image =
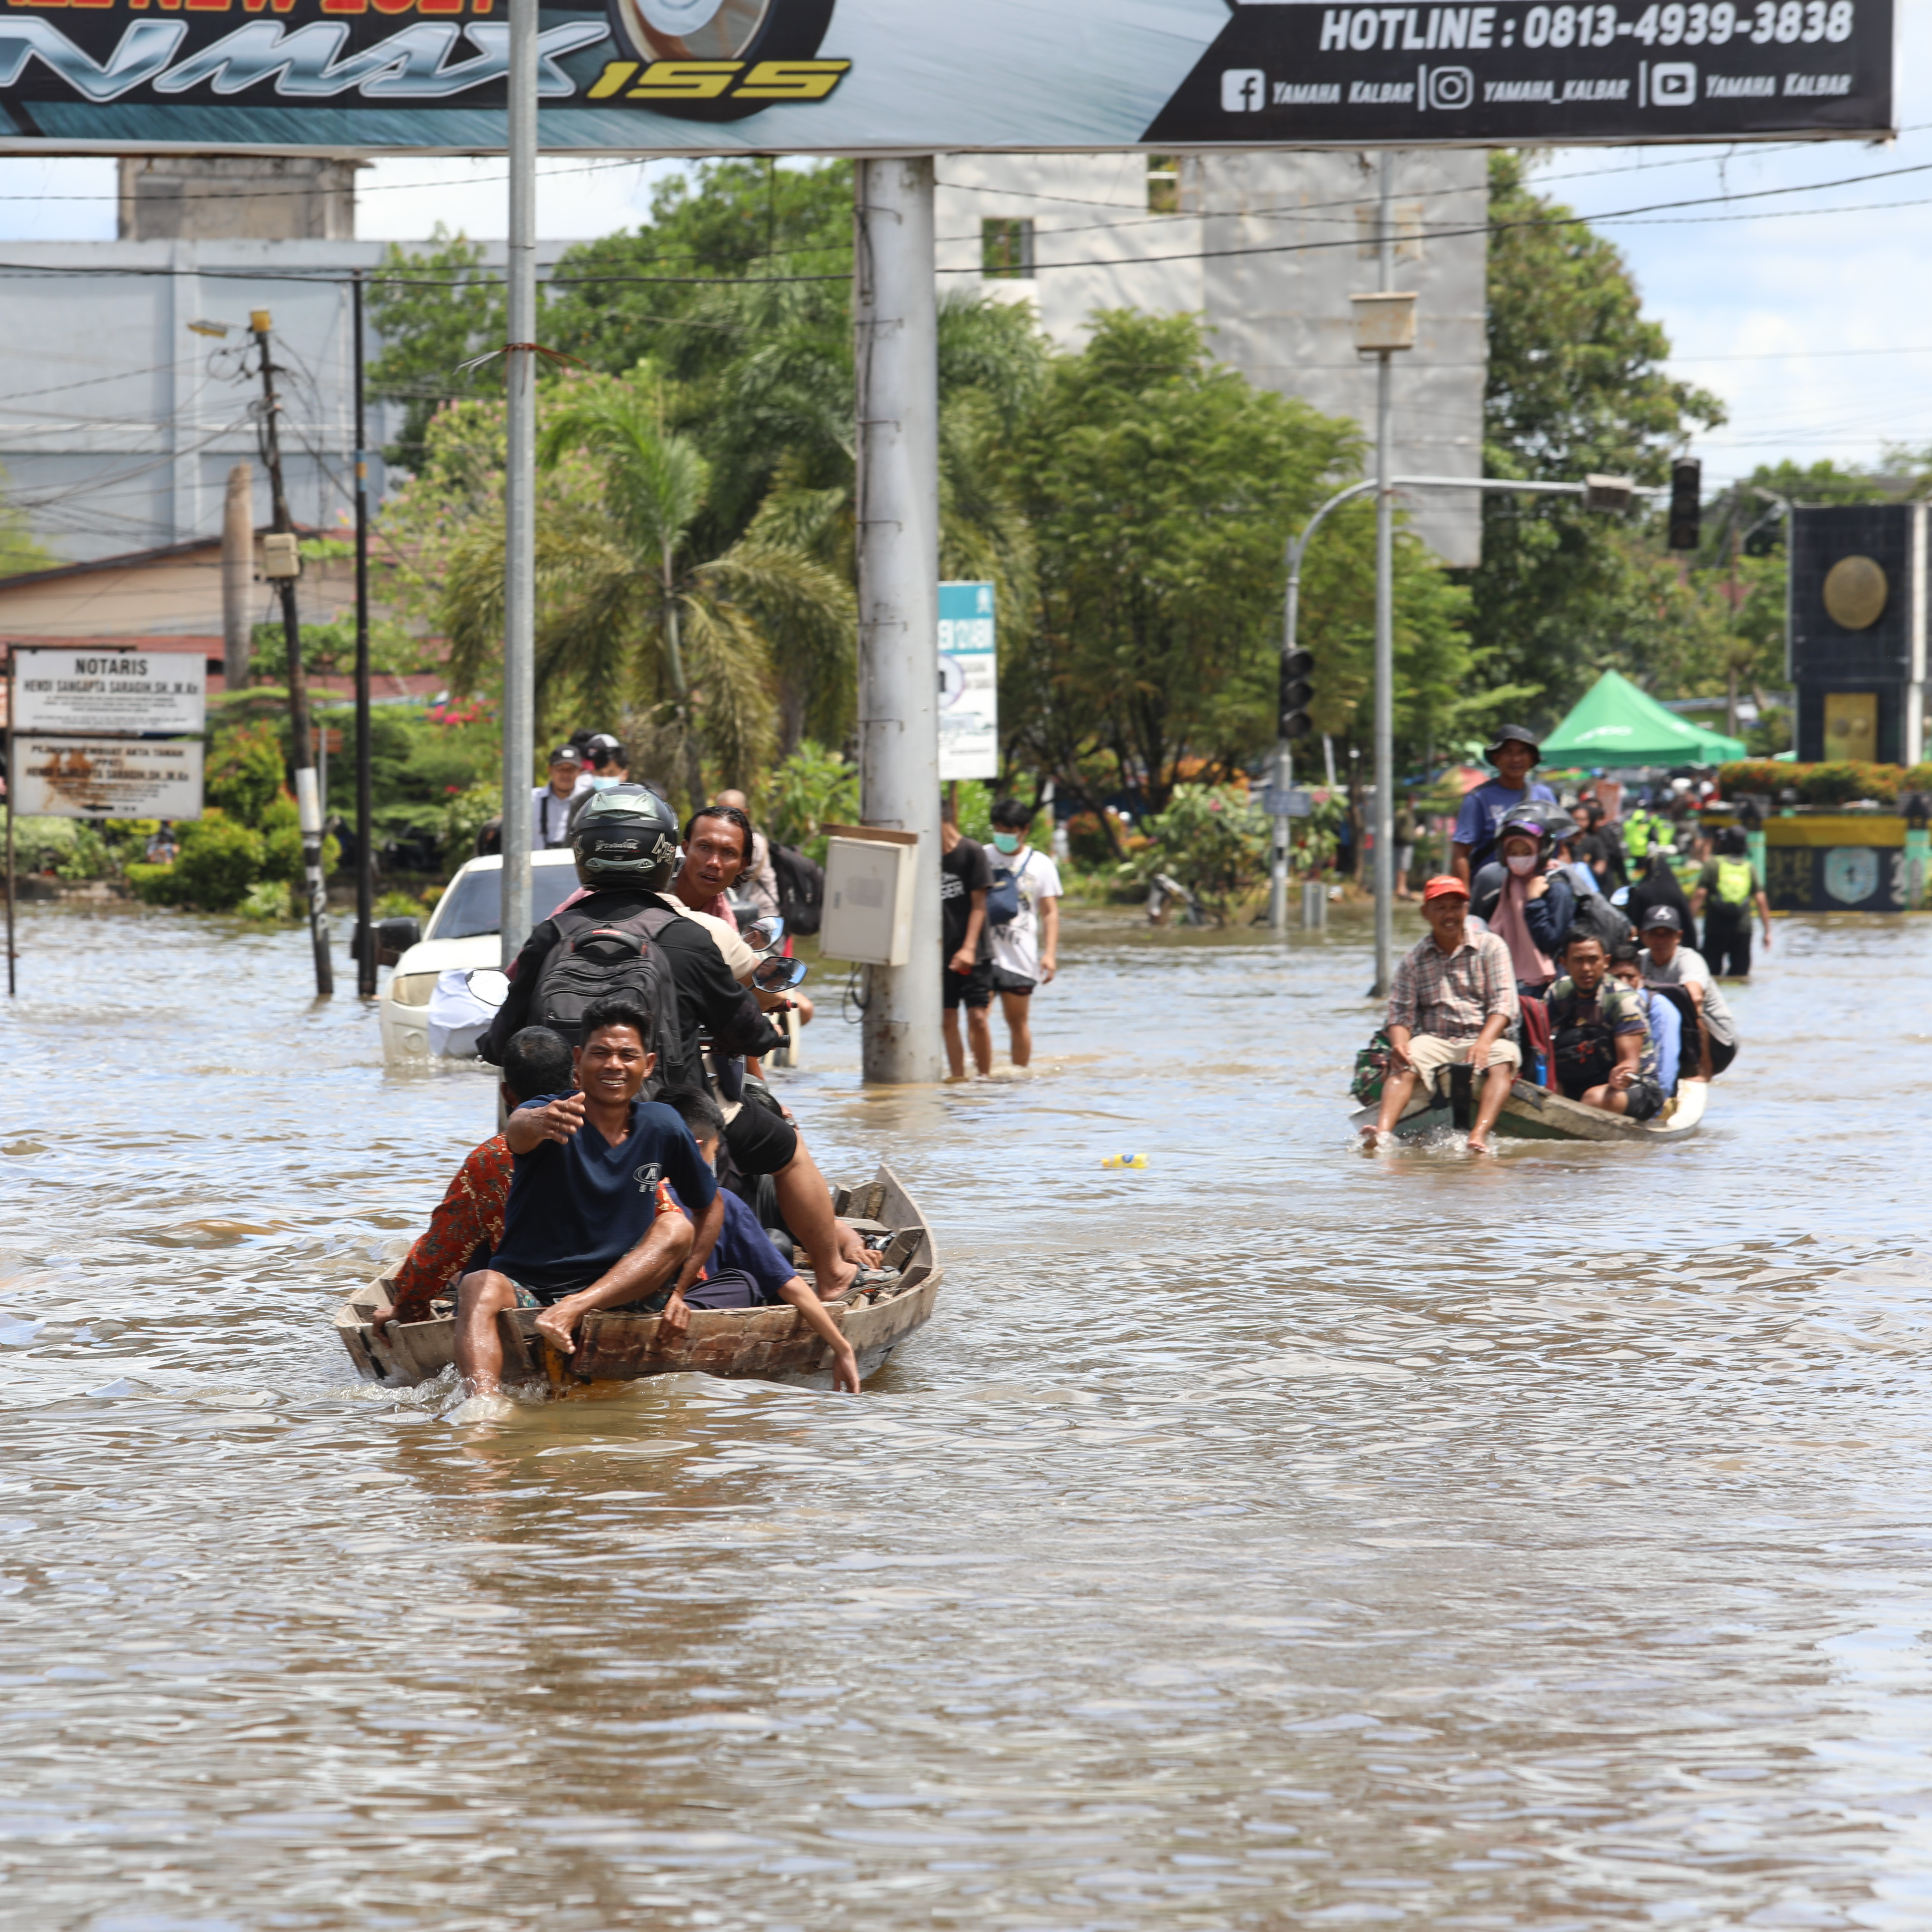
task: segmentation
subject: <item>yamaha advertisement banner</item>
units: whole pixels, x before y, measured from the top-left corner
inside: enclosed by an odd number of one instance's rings
[[[1883,135],[1892,129],[1891,0],[1600,0],[1600,4],[1328,4],[1322,0],[586,0],[542,8],[541,142],[550,152],[853,153],[1647,142]],[[0,0],[0,151],[257,147],[280,152],[484,151],[502,147],[508,30],[503,0]]]

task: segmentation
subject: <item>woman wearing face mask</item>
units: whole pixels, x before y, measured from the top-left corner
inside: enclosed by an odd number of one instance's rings
[[[1534,808],[1520,808],[1507,815],[1499,830],[1498,858],[1481,867],[1472,884],[1472,910],[1508,944],[1521,994],[1538,995],[1556,977],[1556,958],[1576,908],[1574,888],[1560,870],[1546,869],[1550,842],[1546,826]]]

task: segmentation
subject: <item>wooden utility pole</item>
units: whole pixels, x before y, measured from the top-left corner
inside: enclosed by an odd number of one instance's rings
[[[278,585],[283,610],[296,783],[317,994],[332,997],[333,982],[322,856],[324,820],[305,687],[296,591],[299,560],[286,494],[278,436],[278,408],[272,353],[270,311],[260,309],[251,313],[250,326],[259,348],[263,394],[260,447],[272,488],[273,534],[265,547],[264,574]]]

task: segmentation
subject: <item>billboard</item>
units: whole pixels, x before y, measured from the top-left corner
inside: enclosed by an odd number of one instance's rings
[[[1892,0],[1634,0],[1354,5],[1309,0],[547,0],[540,13],[541,142],[549,152],[837,153],[1658,141],[1884,134],[1892,130]],[[509,34],[502,0],[4,0],[0,8],[0,151],[260,148],[279,152],[484,151],[502,148]]]

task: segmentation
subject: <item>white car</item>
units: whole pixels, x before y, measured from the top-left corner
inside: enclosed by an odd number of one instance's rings
[[[390,1065],[425,1064],[434,1058],[472,1058],[474,1036],[460,1031],[446,1040],[440,1054],[431,1054],[430,1001],[443,974],[500,965],[500,856],[491,855],[466,862],[448,884],[419,938],[402,952],[380,1004],[379,1013],[386,1062]],[[545,918],[577,887],[573,854],[566,848],[533,853],[532,917]]]

